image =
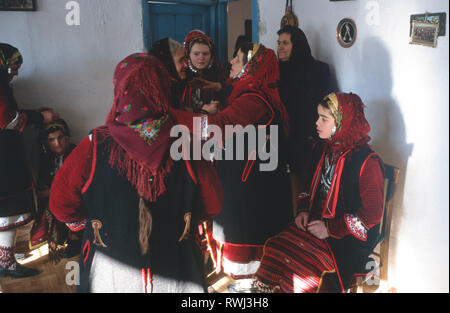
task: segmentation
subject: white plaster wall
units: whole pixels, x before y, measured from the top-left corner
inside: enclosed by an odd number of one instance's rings
[[[392,227],[389,272],[390,283],[401,292],[449,292],[449,284],[449,92],[449,33],[448,26],[449,2],[445,0],[388,0],[331,2],[327,0],[293,0],[293,6],[301,27],[306,33],[315,57],[329,63],[340,91],[359,93],[367,107],[366,114],[372,127],[371,135],[373,146],[386,162],[398,166],[401,170],[400,180],[394,201],[394,214]],[[439,37],[437,48],[409,45],[409,16],[426,12],[447,12],[446,37]],[[259,0],[260,26],[260,41],[268,47],[275,49],[280,20],[284,12],[284,1]],[[336,28],[341,18],[351,18],[357,23],[358,37],[353,47],[346,49],[340,47],[336,39]]]
[[[112,103],[113,95],[112,77],[116,64],[130,53],[144,51],[142,28],[142,9],[140,0],[78,0],[80,7],[80,26],[70,26],[66,25],[66,16],[69,12],[65,7],[68,1],[56,0],[37,0],[38,12],[0,12],[0,41],[15,45],[23,53],[24,63],[14,83],[15,94],[20,107],[25,108],[52,107],[66,119],[72,130],[74,142],[79,142],[94,127],[103,124]]]

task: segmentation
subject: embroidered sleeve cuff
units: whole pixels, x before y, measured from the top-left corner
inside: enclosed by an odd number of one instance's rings
[[[86,225],[86,219],[78,222],[66,223],[67,226],[71,231],[76,232],[80,231],[84,229]]]
[[[345,214],[344,219],[345,217],[345,222],[351,234],[358,239],[363,241],[367,241],[367,230],[360,219],[354,215],[350,214]]]

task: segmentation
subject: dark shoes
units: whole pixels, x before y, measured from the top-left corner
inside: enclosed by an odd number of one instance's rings
[[[81,240],[72,240],[71,242],[70,240],[63,254],[63,258],[71,258],[79,254],[80,254],[81,248]]]
[[[0,277],[7,277],[7,276],[15,278],[22,278],[34,276],[39,274],[40,273],[38,270],[30,268],[25,267],[18,263],[16,263],[16,269],[14,270],[10,270],[2,268],[0,268]]]

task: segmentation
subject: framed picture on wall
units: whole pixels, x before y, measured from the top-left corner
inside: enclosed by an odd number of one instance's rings
[[[443,13],[431,13],[419,14],[411,15],[410,20],[410,35],[412,32],[413,21],[428,23],[440,24],[439,25],[439,32],[438,36],[445,36],[446,32],[446,14],[445,12]]]
[[[36,11],[36,0],[0,0],[0,11]]]
[[[413,21],[413,25],[410,44],[425,45],[425,46],[436,47],[439,30],[439,24],[427,23]]]

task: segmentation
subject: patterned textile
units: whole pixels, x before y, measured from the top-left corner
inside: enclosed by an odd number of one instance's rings
[[[337,131],[330,140],[326,140],[327,150],[336,155],[350,148],[355,145],[363,145],[370,141],[368,134],[371,128],[364,114],[364,105],[361,99],[358,95],[351,93],[331,93],[324,98],[320,104],[326,108],[329,108],[336,120]]]
[[[265,47],[261,44],[255,44],[254,42],[251,57],[245,67],[241,76],[232,80],[233,90],[228,100],[228,103],[232,103],[234,99],[238,98],[245,92],[256,92],[262,95],[279,114],[283,122],[287,121],[289,118],[285,107],[280,98],[277,86],[278,81],[280,76],[277,58],[274,51]]]
[[[361,240],[366,241],[367,239],[367,230],[360,219],[354,215],[352,214],[345,214],[345,221],[350,232],[357,238]]]
[[[99,139],[113,137],[115,144],[110,144],[110,165],[118,171],[120,175],[124,175],[136,188],[139,194],[147,200],[153,201],[165,191],[164,178],[168,173],[173,162],[167,152],[171,143],[170,130],[174,124],[168,114],[168,110],[170,99],[170,81],[168,72],[161,62],[156,58],[147,54],[139,53],[128,56],[117,65],[114,75],[114,102],[106,121],[106,126],[98,129],[100,135]]]
[[[256,286],[264,286],[263,291],[267,291],[267,287],[274,288],[279,287],[281,292],[286,293],[308,293],[317,292],[321,286],[323,275],[328,272],[335,272],[335,264],[333,258],[325,241],[317,238],[297,228],[295,224],[291,224],[289,228],[266,242],[264,249],[264,253],[260,267],[256,274]]]
[[[4,70],[6,71],[8,67],[20,64],[22,64],[23,60],[22,56],[18,50],[18,49],[8,44],[0,43],[0,70]]]
[[[11,270],[15,270],[16,264],[15,256],[14,251],[14,247],[8,247],[0,246],[0,268]]]

